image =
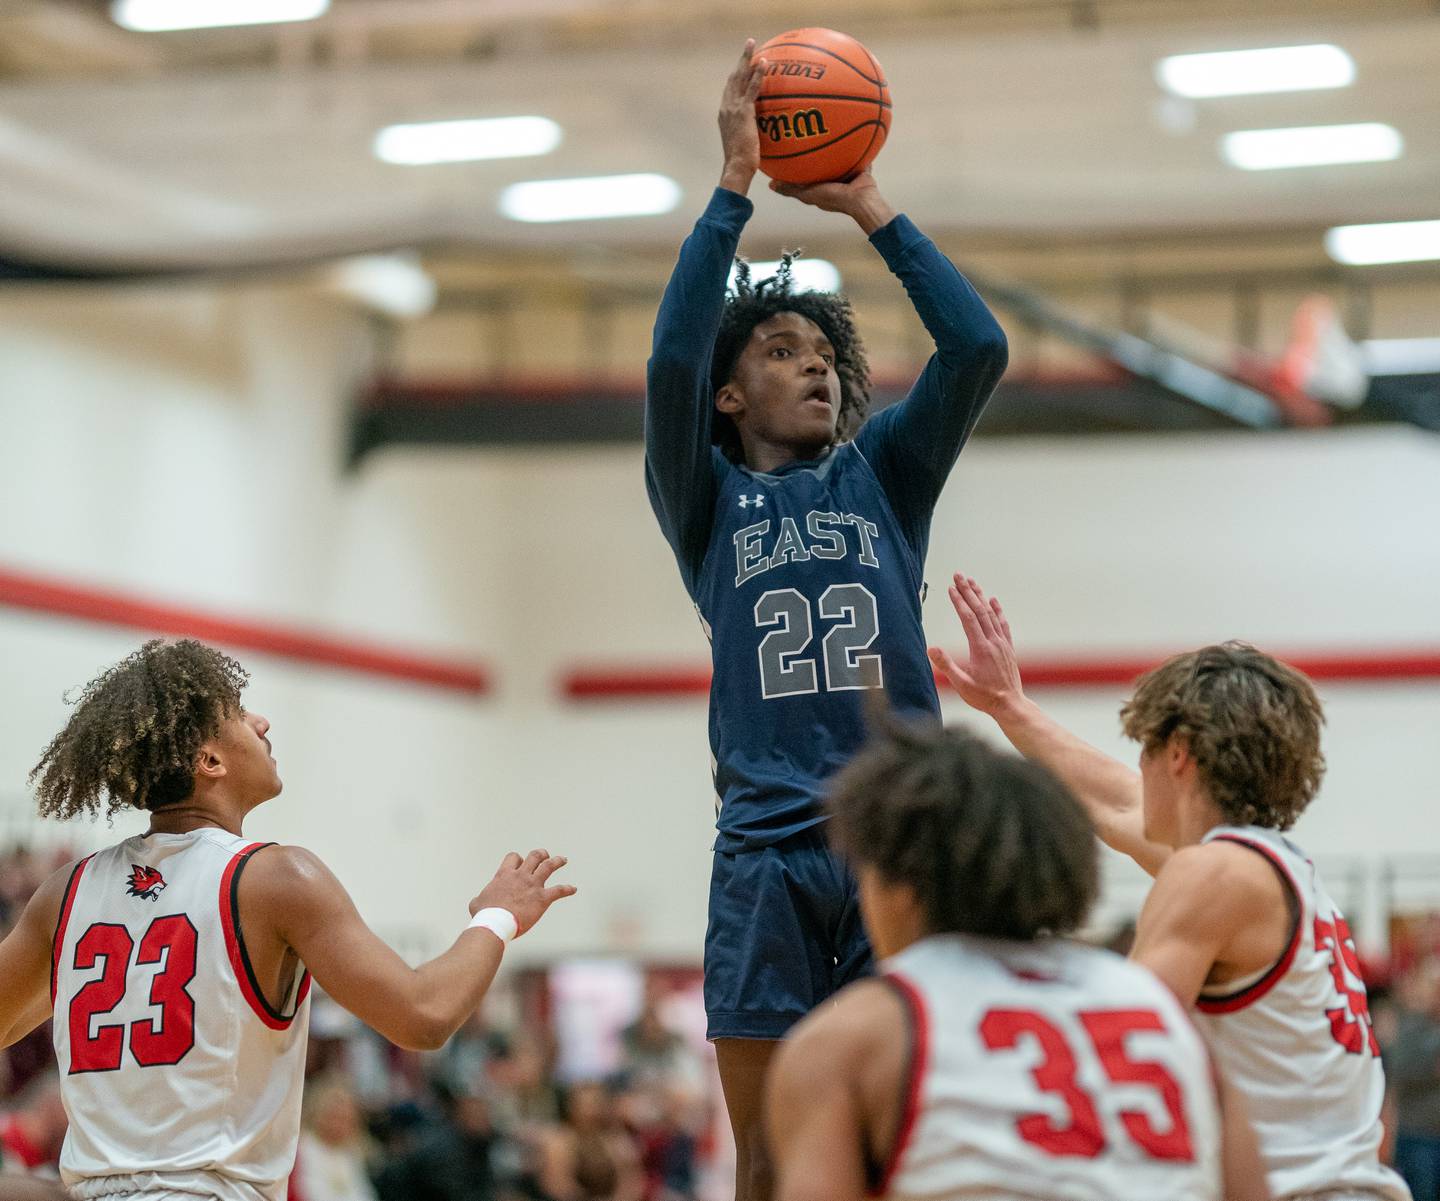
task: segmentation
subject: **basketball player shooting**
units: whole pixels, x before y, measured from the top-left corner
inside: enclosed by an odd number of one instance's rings
[[[960,663],[939,647],[930,651],[934,662],[970,706],[993,717],[1017,751],[1053,770],[1085,805],[1099,838],[1156,877],[1138,920],[1133,958],[1158,975],[1186,1005],[1194,1005],[1223,1072],[1245,1098],[1275,1198],[1325,1197],[1329,1201],[1409,1201],[1410,1193],[1397,1174],[1379,1163],[1384,1077],[1355,946],[1348,925],[1304,851],[1286,835],[1319,788],[1325,765],[1320,746],[1323,709],[1308,678],[1252,647],[1232,642],[1177,656],[1141,678],[1120,714],[1125,733],[1142,747],[1138,774],[1063,728],[1023,694],[1009,623],[998,601],[987,598],[973,579],[956,574],[949,593],[968,640],[968,662]]]
[[[933,507],[1008,358],[1005,335],[977,294],[927,237],[889,206],[868,172],[846,182],[771,186],[775,191],[854,220],[902,283],[937,347],[906,399],[867,421],[867,366],[848,303],[838,295],[794,291],[788,273],[756,283],[744,273],[730,296],[725,286],[752,203],[746,197],[761,160],[754,105],[764,69],[751,41],[725,85],[719,117],[723,159],[720,184],[683,247],[658,312],[646,381],[646,482],[652,506],[713,645],[709,727],[719,808],[705,954],[705,1001],[737,1149],[737,1198],[762,1201],[771,1194],[761,1127],[764,1077],[776,1042],[813,1007],[872,967],[851,877],[823,842],[819,801],[826,780],[863,743],[865,690],[883,688],[900,712],[938,714],[938,700],[921,625],[922,574]]]
[[[61,818],[138,809],[150,812],[150,830],[67,866],[43,883],[0,948],[0,1048],[11,1044],[51,1016],[69,1129],[61,1156],[61,1177],[77,1198],[219,1198],[225,1201],[283,1201],[298,1141],[311,977],[337,1002],[402,1048],[439,1047],[478,1007],[500,963],[506,942],[532,927],[553,902],[575,891],[549,879],[566,861],[541,850],[506,856],[492,881],[470,902],[471,923],[445,953],[413,970],[365,924],[344,888],[317,857],[301,848],[251,841],[240,832],[250,812],[282,791],[265,718],[241,706],[247,675],[233,659],[199,643],[154,641],[92,681],[32,774],[42,815]]]
[[[1098,852],[1082,807],[1051,774],[957,729],[889,722],[834,780],[829,802],[831,838],[858,874],[861,908],[883,968],[881,978],[855,983],[795,1028],[774,1063],[767,1109],[780,1201],[856,1201],[869,1196],[935,1201],[980,1197],[1056,1201],[1269,1201],[1244,1109],[1216,1080],[1207,1049],[1179,1002],[1151,973],[1111,953],[1062,937],[1082,924],[1098,890]]]

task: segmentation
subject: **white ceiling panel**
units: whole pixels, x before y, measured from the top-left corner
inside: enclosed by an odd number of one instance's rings
[[[734,19],[705,25],[679,46],[551,50],[519,40],[483,60],[159,70],[50,77],[29,75],[0,82],[0,170],[17,146],[28,169],[6,177],[33,181],[51,168],[49,220],[35,230],[35,250],[88,246],[109,222],[143,228],[149,196],[156,240],[175,213],[192,207],[187,233],[199,236],[210,219],[221,236],[330,227],[340,240],[382,227],[390,241],[453,239],[515,246],[676,241],[684,235],[719,173],[715,103],[745,27]],[[1103,26],[1099,30],[1047,29],[968,31],[964,21],[888,33],[882,21],[863,36],[888,73],[896,105],[894,129],[875,170],[891,200],[929,229],[1028,232],[1289,228],[1368,220],[1440,217],[1440,16],[1365,16],[1361,16]],[[1166,54],[1321,41],[1342,45],[1357,60],[1357,83],[1345,89],[1184,102],[1167,97],[1153,78],[1155,61]],[[500,190],[521,179],[659,171],[676,177],[686,194],[678,211],[665,216],[529,227],[507,220],[495,209]],[[391,122],[541,114],[564,126],[562,145],[547,157],[423,167],[383,165],[370,153],[374,133]],[[1223,163],[1217,143],[1228,130],[1386,121],[1405,137],[1405,154],[1399,161],[1256,173]],[[796,241],[841,221],[759,193],[756,233]],[[0,235],[12,246],[23,219],[21,200],[0,197]],[[95,217],[85,218],[86,165],[101,191]],[[60,206],[56,180],[69,181],[71,198]]]

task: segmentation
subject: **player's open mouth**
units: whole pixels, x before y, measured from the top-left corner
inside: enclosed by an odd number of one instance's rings
[[[816,403],[823,404],[828,410],[831,405],[828,389],[813,389],[804,396],[805,403]]]

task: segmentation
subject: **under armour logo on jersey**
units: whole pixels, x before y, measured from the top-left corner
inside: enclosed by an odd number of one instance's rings
[[[756,494],[753,498],[742,493],[739,498],[739,506],[743,509],[753,506],[756,507],[763,507],[765,502],[763,494]]]
[[[151,867],[132,864],[132,870],[127,889],[127,895],[158,901],[158,896],[167,886],[162,874],[157,870]]]

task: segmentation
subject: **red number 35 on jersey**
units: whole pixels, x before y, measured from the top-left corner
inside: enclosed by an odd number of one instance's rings
[[[1047,1114],[1035,1113],[1016,1120],[1019,1136],[1051,1155],[1093,1158],[1104,1152],[1106,1141],[1096,1103],[1077,1081],[1077,1059],[1063,1031],[1041,1013],[1020,1009],[994,1009],[987,1012],[978,1029],[982,1040],[990,1051],[1013,1050],[1024,1037],[1040,1047],[1043,1057],[1031,1074],[1039,1090],[1062,1097],[1068,1110],[1068,1122],[1060,1124]],[[1128,1033],[1165,1030],[1161,1017],[1150,1009],[1088,1011],[1078,1015],[1105,1073],[1112,1082],[1148,1085],[1159,1094],[1169,1119],[1169,1129],[1158,1129],[1145,1113],[1127,1110],[1119,1115],[1127,1134],[1146,1154],[1155,1159],[1190,1162],[1194,1159],[1192,1139],[1183,1108],[1181,1087],[1167,1068],[1158,1062],[1132,1060],[1123,1044]]]

